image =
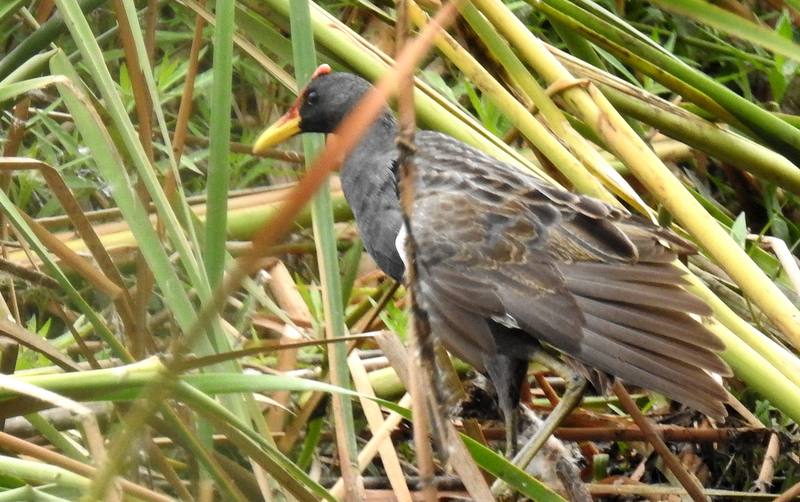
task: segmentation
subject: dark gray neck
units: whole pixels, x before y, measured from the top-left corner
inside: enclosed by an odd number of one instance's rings
[[[354,214],[358,228],[366,249],[377,264],[386,274],[398,281],[402,281],[405,268],[396,248],[396,237],[402,225],[402,218],[397,192],[397,184],[395,174],[395,164],[398,154],[395,144],[397,126],[394,118],[388,110],[372,127],[348,157],[341,170],[341,181],[344,194]]]

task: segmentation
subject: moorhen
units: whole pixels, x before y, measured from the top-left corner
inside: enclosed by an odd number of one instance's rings
[[[717,419],[724,419],[727,393],[709,372],[728,375],[729,369],[716,353],[724,349],[723,343],[694,317],[712,314],[708,305],[685,289],[684,272],[674,263],[679,256],[697,252],[693,245],[670,231],[600,200],[554,187],[443,133],[419,130],[412,159],[417,169],[410,225],[417,244],[419,302],[429,313],[433,335],[452,353],[492,378],[509,429],[515,428],[513,419],[530,359],[541,352],[540,341],[581,363],[582,373],[596,383],[604,373],[665,395]],[[398,187],[397,124],[388,106],[345,160],[340,173],[344,195],[350,205],[366,250],[386,274],[399,282],[404,279],[403,243],[397,240],[403,226]],[[371,87],[365,79],[349,73],[333,72],[323,64],[288,112],[258,138],[253,150],[258,153],[300,132],[330,133]]]

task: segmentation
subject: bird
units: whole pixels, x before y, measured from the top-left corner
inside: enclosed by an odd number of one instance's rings
[[[728,376],[731,370],[719,355],[725,344],[698,320],[713,313],[707,304],[686,289],[689,283],[675,260],[698,251],[693,244],[664,227],[595,198],[561,189],[441,132],[421,130],[416,133],[410,159],[416,168],[412,201],[406,229],[398,193],[400,172],[397,123],[388,104],[345,159],[340,172],[341,185],[367,252],[387,276],[402,283],[406,270],[402,237],[411,233],[416,241],[417,298],[429,318],[432,333],[451,353],[490,377],[508,428],[515,427],[514,417],[531,358],[544,353],[543,344],[561,353],[580,375],[600,387],[611,377],[655,391],[720,421],[726,418],[727,391],[712,374]],[[299,133],[331,133],[373,86],[365,79],[349,72],[335,72],[322,64],[287,113],[258,137],[252,150],[257,154]]]

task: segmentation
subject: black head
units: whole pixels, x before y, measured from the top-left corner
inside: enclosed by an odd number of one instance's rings
[[[319,74],[312,79],[299,97],[297,103],[300,120],[300,131],[305,132],[330,133],[367,92],[372,86],[369,82],[358,76],[349,73],[337,72]]]
[[[303,90],[287,113],[260,135],[254,145],[253,152],[260,153],[297,134],[307,132],[318,133],[331,133],[348,113],[354,108],[359,101],[372,87],[368,81],[356,75],[342,72],[332,73],[327,65],[322,65],[317,69],[308,85]],[[391,112],[386,107],[386,115],[391,118]]]

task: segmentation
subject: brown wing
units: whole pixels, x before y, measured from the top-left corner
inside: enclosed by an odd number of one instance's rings
[[[424,298],[446,346],[479,369],[484,355],[498,353],[524,359],[539,339],[586,364],[640,386],[653,389],[716,417],[724,416],[725,391],[705,371],[729,374],[728,368],[715,352],[724,348],[720,341],[689,314],[710,315],[709,306],[685,290],[681,269],[672,264],[678,254],[694,251],[689,243],[659,228],[594,199],[557,190],[444,136],[428,133],[418,138],[416,161],[419,168],[412,227],[418,246],[421,283],[425,284]],[[511,341],[494,338],[484,319],[488,318],[525,333]]]

